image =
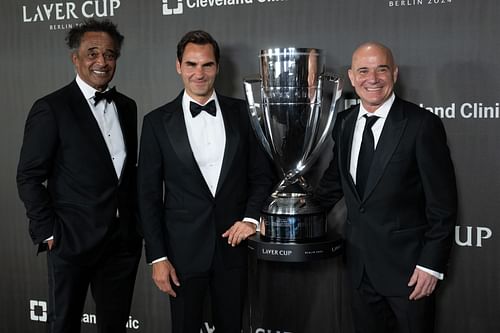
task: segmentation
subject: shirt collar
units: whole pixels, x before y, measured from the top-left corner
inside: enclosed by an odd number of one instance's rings
[[[189,103],[192,102],[199,104],[199,103],[190,96],[189,96],[185,90],[184,91],[182,100],[183,104],[183,105],[187,105],[189,110]],[[217,100],[215,90],[214,90],[212,94],[209,99],[208,99],[204,105],[205,105],[211,101],[214,100],[215,100],[217,104]]]
[[[94,97],[97,90],[91,86],[89,85],[79,77],[78,73],[75,80],[77,84],[82,92],[86,100],[89,100]],[[106,91],[110,89],[109,86],[104,90]]]
[[[360,103],[360,106],[357,119],[358,120],[364,116],[366,114],[379,116],[377,117],[382,118],[387,118],[389,112],[395,99],[395,95],[393,92],[390,97],[376,110],[373,112],[369,112],[364,108],[362,103]]]
[[[189,114],[190,106],[190,102],[193,102],[199,104],[198,102],[194,100],[191,96],[190,97],[184,89],[184,91],[182,99],[182,105],[184,112],[188,112]],[[220,110],[218,103],[217,97],[215,91],[215,89],[211,96],[206,102],[204,105],[205,105],[214,99],[216,104],[217,110]]]

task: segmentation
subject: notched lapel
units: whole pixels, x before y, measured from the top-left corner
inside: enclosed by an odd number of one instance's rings
[[[349,172],[350,168],[350,164],[352,145],[353,138],[357,115],[359,110],[359,106],[354,109],[342,120],[341,129],[341,140],[340,145],[338,150],[339,158],[341,165],[340,171],[344,173],[344,178],[348,180],[347,182],[351,190],[357,195],[357,191],[353,180]]]
[[[365,199],[369,197],[369,196],[376,186],[383,174],[388,163],[395,151],[402,137],[407,124],[407,119],[404,115],[403,109],[396,100],[394,103],[392,108],[385,123],[375,151],[369,176],[366,187]]]

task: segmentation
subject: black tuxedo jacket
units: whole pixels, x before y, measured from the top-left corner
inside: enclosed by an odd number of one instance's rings
[[[17,174],[17,181],[19,194],[26,207],[29,224],[29,232],[35,244],[40,244],[39,250],[46,248],[45,239],[54,234],[54,251],[61,257],[83,263],[96,259],[104,244],[105,237],[112,232],[118,230],[131,247],[140,248],[140,240],[136,225],[136,167],[137,145],[137,108],[135,102],[122,94],[117,94],[115,101],[127,154],[121,176],[117,177],[109,152],[98,125],[77,83],[74,81],[61,89],[42,98],[35,102],[27,118]],[[117,208],[120,215],[118,226],[116,219]]]
[[[233,248],[221,236],[233,223],[246,217],[258,219],[264,201],[270,193],[273,179],[269,161],[256,140],[249,118],[244,101],[217,95],[223,118],[226,134],[226,144],[221,172],[215,196],[210,191],[198,166],[191,149],[183,115],[181,93],[175,100],[145,115],[141,137],[138,172],[139,212],[146,245],[146,257],[148,262],[166,256],[173,264],[178,274],[184,276],[209,271],[216,246],[220,249],[225,265],[230,268],[243,266],[246,261],[246,241]]]
[[[365,197],[359,196],[349,172],[352,141],[359,105],[339,114],[333,133],[335,143],[333,159],[326,171],[316,191],[317,199],[329,209],[344,195],[347,208],[347,220],[345,230],[347,264],[355,287],[359,285],[364,269],[378,293],[388,296],[409,296],[410,289],[406,286],[417,264],[438,272],[445,272],[453,237],[454,226],[456,222],[457,196],[454,170],[446,140],[445,130],[440,119],[430,112],[396,97],[385,123],[377,146],[367,182]]]

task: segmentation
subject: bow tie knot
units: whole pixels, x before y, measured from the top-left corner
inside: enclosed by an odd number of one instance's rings
[[[197,116],[203,111],[205,111],[211,115],[215,117],[216,115],[216,107],[215,100],[211,100],[210,102],[205,105],[200,105],[196,103],[191,101],[190,104],[190,111],[192,115],[193,118]]]
[[[115,87],[112,88],[104,92],[102,92],[96,91],[94,97],[94,105],[97,105],[101,100],[105,100],[109,103],[113,101],[115,97],[116,93],[116,91]]]

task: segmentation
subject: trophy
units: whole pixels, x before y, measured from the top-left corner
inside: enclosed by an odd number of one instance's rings
[[[282,179],[266,202],[262,212],[260,224],[260,235],[263,240],[281,243],[305,243],[320,240],[326,236],[327,226],[326,213],[313,199],[312,190],[303,176],[317,158],[333,126],[341,93],[341,83],[339,77],[324,72],[325,66],[324,54],[321,50],[312,48],[274,48],[260,51],[260,63],[261,75],[253,78],[244,78],[244,87],[252,125],[258,139],[265,150],[273,160],[281,174]],[[322,108],[323,92],[325,84],[333,86],[330,108]],[[260,99],[256,101],[254,95],[260,95]]]

